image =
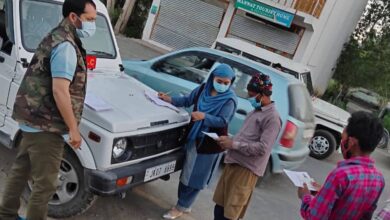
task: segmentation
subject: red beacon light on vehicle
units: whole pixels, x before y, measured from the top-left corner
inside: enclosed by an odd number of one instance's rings
[[[92,55],[87,55],[86,57],[87,69],[92,70],[93,70],[97,67],[96,66],[97,57]]]

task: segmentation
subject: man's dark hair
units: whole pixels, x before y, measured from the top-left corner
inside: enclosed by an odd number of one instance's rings
[[[79,16],[85,12],[85,8],[87,4],[91,4],[96,10],[96,4],[92,1],[94,0],[65,0],[64,5],[63,3],[62,13],[64,17],[64,18],[68,17],[71,12],[73,12]]]
[[[384,128],[382,124],[378,118],[367,112],[360,111],[352,114],[346,129],[348,136],[356,138],[359,142],[360,147],[361,151],[365,153],[369,153],[373,152],[380,141],[384,133]]]

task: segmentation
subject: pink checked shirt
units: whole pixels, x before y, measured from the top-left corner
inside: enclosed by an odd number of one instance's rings
[[[353,158],[339,162],[337,167],[328,176],[325,183],[322,188],[315,197],[306,194],[302,199],[301,212],[302,217],[307,220],[339,220],[368,220],[372,218],[373,213],[376,209],[378,200],[384,188],[384,179],[382,174],[375,168],[373,160],[368,157],[353,157]]]

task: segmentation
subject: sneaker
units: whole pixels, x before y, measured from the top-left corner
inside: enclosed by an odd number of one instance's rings
[[[175,207],[174,207],[162,216],[164,217],[162,218],[167,219],[176,219],[183,215],[185,213],[181,211],[180,211]]]
[[[190,214],[192,211],[192,209],[190,208],[186,208],[188,209],[184,209],[183,212],[186,214]]]

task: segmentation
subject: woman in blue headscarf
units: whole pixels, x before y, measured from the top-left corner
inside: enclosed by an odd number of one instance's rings
[[[208,185],[218,167],[222,153],[208,154],[198,154],[196,147],[197,140],[201,140],[204,135],[202,131],[208,132],[210,128],[225,128],[233,117],[236,110],[237,102],[237,98],[231,86],[235,78],[235,74],[232,68],[226,64],[219,64],[211,73],[205,85],[202,85],[193,90],[190,95],[186,96],[170,97],[163,93],[159,93],[160,98],[178,107],[190,107],[197,101],[196,111],[191,113],[191,117],[193,124],[187,138],[187,142],[185,147],[186,155],[184,166],[181,175],[178,190],[178,203],[162,217],[166,219],[176,219],[185,213],[189,213],[192,205],[200,191]]]

